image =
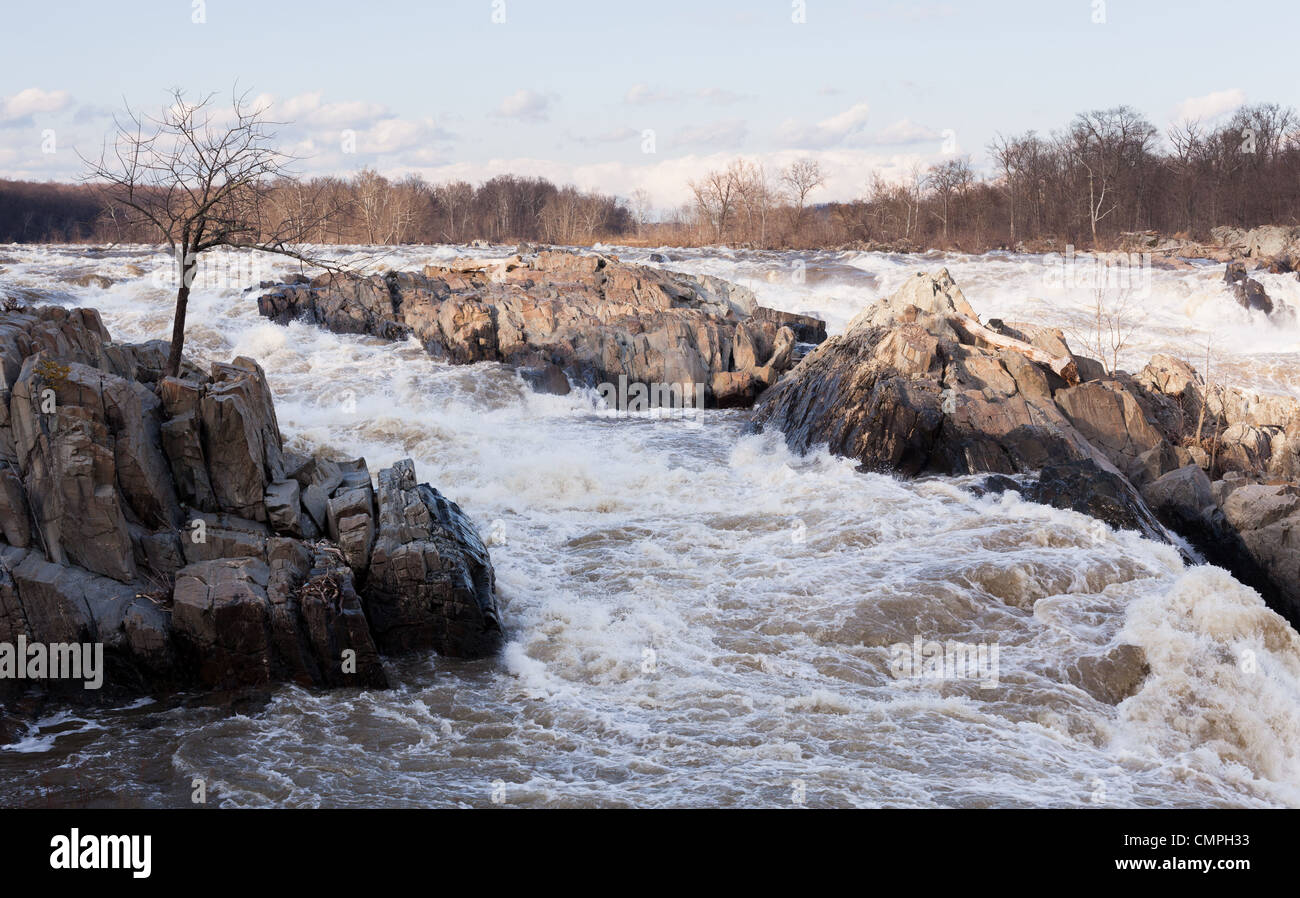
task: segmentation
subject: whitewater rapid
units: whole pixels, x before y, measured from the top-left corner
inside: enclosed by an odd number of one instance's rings
[[[210,803],[232,806],[1300,806],[1300,638],[1251,591],[1213,567],[1185,567],[1174,549],[1009,495],[977,498],[960,479],[894,480],[822,453],[793,457],[777,435],[745,435],[743,412],[709,412],[697,421],[603,418],[589,390],[562,397],[535,394],[502,365],[438,365],[417,346],[269,323],[255,311],[258,280],[290,273],[294,265],[264,257],[248,271],[199,284],[191,298],[188,352],[203,364],[245,354],[261,361],[275,394],[279,423],[291,448],[367,458],[372,471],[409,455],[418,475],[463,505],[489,543],[510,643],[499,658],[467,663],[426,655],[388,660],[393,690],[319,692],[286,685],[236,707],[206,697],[56,713],[0,754],[0,805],[188,805],[195,776],[205,781]],[[947,267],[980,315],[1072,327],[1087,317],[1088,291],[1046,291],[1036,256],[922,258],[852,253],[783,254],[663,249],[671,269],[729,277],[752,288],[764,305],[824,316],[832,333],[915,270]],[[1193,358],[1211,337],[1214,358],[1237,386],[1300,393],[1298,335],[1235,306],[1210,268],[1153,272],[1146,325],[1130,347],[1132,365],[1161,350]],[[88,257],[84,247],[0,247],[0,288],[48,301],[97,307],[118,341],[167,337],[173,296],[150,275],[166,258],[144,247]],[[999,682],[895,679],[890,672],[890,647],[917,637],[999,646]],[[1116,706],[1099,699],[1112,676],[1093,662],[1124,645],[1140,646],[1152,670],[1134,694]],[[467,251],[453,246],[389,249],[376,264],[411,269]],[[1300,285],[1265,275],[1269,293],[1300,308]],[[113,279],[107,288],[69,283],[86,272]],[[649,250],[626,250],[623,259],[648,261]]]

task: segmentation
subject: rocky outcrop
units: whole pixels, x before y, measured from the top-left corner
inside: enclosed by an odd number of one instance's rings
[[[115,345],[94,310],[47,307],[0,314],[0,641],[103,643],[107,659],[109,692],[142,692],[181,687],[239,687],[286,680],[308,685],[374,687],[387,685],[379,653],[424,649],[467,658],[492,653],[503,639],[490,559],[473,525],[457,505],[416,479],[409,459],[379,473],[379,482],[401,485],[377,494],[365,461],[301,456],[284,449],[266,376],[256,362],[242,357],[205,372],[187,364],[179,377],[163,376],[166,344]],[[0,697],[26,685],[0,679]]]
[[[1084,512],[1115,526],[1163,540],[1180,533],[1204,559],[1226,568],[1262,593],[1270,605],[1300,627],[1300,449],[1300,402],[1219,387],[1209,390],[1190,364],[1158,355],[1139,374],[1107,373],[1096,361],[1072,354],[1061,332],[1031,325],[989,321],[987,331],[965,323],[975,314],[947,272],[911,277],[897,293],[858,314],[843,334],[828,339],[762,397],[751,418],[756,429],[778,428],[796,451],[824,444],[834,453],[857,459],[867,469],[905,474],[994,474],[977,485],[982,490],[1015,489],[1031,500]],[[1064,359],[1071,360],[1078,382],[1071,385],[1057,371],[1071,371]]]
[[[1261,311],[1268,315],[1272,315],[1274,311],[1274,304],[1261,283],[1255,279],[1248,276],[1245,264],[1239,260],[1226,264],[1224,282],[1231,290],[1239,305],[1247,309]]]
[[[564,392],[555,382],[557,372],[582,385],[618,384],[620,376],[641,384],[705,384],[705,402],[712,407],[747,406],[797,361],[797,344],[824,340],[824,323],[808,317],[757,308],[752,292],[719,279],[623,263],[608,256],[544,250],[526,259],[520,256],[426,267],[423,272],[395,272],[383,275],[327,274],[306,283],[278,285],[258,298],[260,313],[282,324],[299,318],[342,333],[365,333],[392,341],[414,336],[432,356],[459,364],[496,360],[525,370],[532,382],[552,392]]]

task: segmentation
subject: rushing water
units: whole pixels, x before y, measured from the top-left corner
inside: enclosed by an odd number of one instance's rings
[[[317,691],[287,686],[238,705],[199,696],[50,715],[0,754],[0,805],[188,805],[193,777],[205,779],[210,802],[233,806],[778,806],[1247,806],[1300,805],[1300,638],[1251,591],[1214,567],[1185,568],[1174,549],[1009,495],[977,498],[953,478],[910,482],[855,472],[853,463],[821,453],[796,458],[775,435],[743,435],[744,413],[711,411],[698,421],[601,418],[593,392],[538,396],[501,365],[441,366],[415,346],[269,323],[256,313],[257,280],[292,267],[270,259],[201,284],[191,298],[188,352],[204,363],[248,354],[268,371],[284,436],[294,448],[367,458],[372,471],[410,455],[419,475],[461,503],[489,541],[510,642],[499,658],[466,664],[430,655],[389,659],[390,691]],[[738,279],[770,306],[823,315],[833,331],[916,269],[947,266],[981,315],[1084,328],[1091,291],[1045,289],[1042,260],[1031,256],[913,258],[855,253],[780,254],[672,250],[668,267]],[[1153,274],[1142,327],[1124,357],[1133,365],[1158,350],[1205,358],[1233,384],[1300,394],[1298,331],[1237,308],[1219,282],[1221,265]],[[83,247],[0,247],[0,287],[99,308],[116,340],[167,337],[172,295],[149,274],[165,258],[142,248],[89,256]],[[891,645],[917,637],[999,647],[998,681],[897,679],[890,672]],[[1075,672],[1123,643],[1142,647],[1152,671],[1135,694],[1116,706],[1093,698]],[[456,255],[455,248],[404,248],[381,261],[401,269]],[[1269,292],[1300,307],[1300,283],[1264,276]],[[86,272],[114,279],[108,288],[69,283]]]

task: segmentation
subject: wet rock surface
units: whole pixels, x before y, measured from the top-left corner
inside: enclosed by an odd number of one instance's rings
[[[320,686],[383,687],[387,683],[379,653],[435,649],[443,654],[477,658],[495,651],[503,639],[490,559],[472,522],[456,504],[416,479],[409,459],[379,473],[379,483],[399,485],[377,495],[365,460],[333,460],[285,451],[265,373],[256,362],[242,357],[204,372],[187,363],[180,377],[164,377],[165,344],[114,344],[94,310],[48,307],[0,313],[0,642],[104,644],[107,695],[189,688],[240,688],[281,681]],[[42,681],[41,688],[84,699],[82,682]],[[0,698],[35,684],[0,679]],[[409,625],[394,637],[394,607]]]
[[[1285,397],[1264,397],[1220,386],[1209,387],[1188,362],[1159,354],[1137,374],[1109,373],[1096,361],[1072,353],[1061,332],[1032,325],[989,321],[999,343],[991,343],[966,323],[974,313],[946,270],[910,278],[895,295],[862,311],[843,333],[821,344],[759,401],[751,420],[755,430],[778,429],[798,452],[824,443],[834,453],[859,460],[865,469],[904,474],[995,474],[978,485],[984,491],[1016,490],[1029,499],[1086,513],[1118,528],[1134,529],[1155,540],[1181,535],[1204,560],[1228,569],[1298,627],[1300,620],[1300,403]],[[1080,382],[1070,385],[1054,369],[1071,360]]]
[[[548,250],[531,255],[427,267],[421,272],[394,272],[383,275],[327,274],[306,283],[280,285],[258,297],[260,313],[281,324],[302,319],[341,333],[364,333],[392,341],[414,336],[432,356],[459,364],[493,360],[524,369],[528,381],[548,393],[568,391],[560,376],[586,387],[618,383],[620,376],[641,384],[705,384],[705,402],[712,407],[747,406],[795,363],[794,345],[825,339],[825,324],[815,318],[759,308],[751,292],[721,279],[623,263],[613,257]]]

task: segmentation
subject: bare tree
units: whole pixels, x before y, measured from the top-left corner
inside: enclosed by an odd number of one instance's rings
[[[316,265],[324,264],[298,247],[323,216],[328,217],[331,210],[315,208],[308,219],[270,202],[275,189],[293,180],[286,169],[291,158],[273,147],[273,123],[265,117],[265,109],[251,107],[246,94],[234,96],[230,111],[221,115],[212,106],[213,93],[192,104],[179,89],[171,91],[172,103],[157,117],[137,113],[128,106],[123,117],[115,118],[116,134],[97,161],[82,158],[88,169],[83,179],[99,189],[105,201],[122,210],[128,224],[152,229],[168,247],[177,264],[179,279],[167,373],[178,375],[183,351],[187,305],[200,254],[219,247],[277,253]],[[296,209],[312,208],[312,203],[304,201]]]
[[[926,181],[939,203],[939,208],[932,213],[941,220],[943,226],[942,235],[944,240],[948,239],[951,206],[955,197],[963,196],[973,180],[973,174],[968,157],[961,157],[931,167],[927,176]]]
[[[784,185],[793,209],[791,213],[791,227],[794,234],[799,234],[802,229],[808,195],[815,189],[825,184],[825,178],[817,161],[810,159],[802,159],[794,162],[780,173],[780,181]]]
[[[1144,323],[1145,317],[1131,289],[1121,288],[1111,293],[1104,283],[1093,286],[1094,300],[1088,328],[1072,331],[1071,336],[1091,356],[1101,362],[1107,373],[1113,376],[1118,369],[1120,358]]]
[[[733,214],[737,191],[737,186],[734,172],[730,169],[709,171],[701,180],[690,182],[690,187],[694,196],[697,209],[701,217],[708,223],[715,242],[723,242]]]
[[[1157,130],[1131,107],[1119,106],[1112,109],[1082,113],[1075,118],[1067,138],[1071,160],[1086,172],[1088,199],[1088,215],[1093,245],[1097,242],[1098,224],[1119,208],[1123,197],[1119,194],[1124,188],[1137,189],[1142,181],[1139,166],[1145,162]]]

